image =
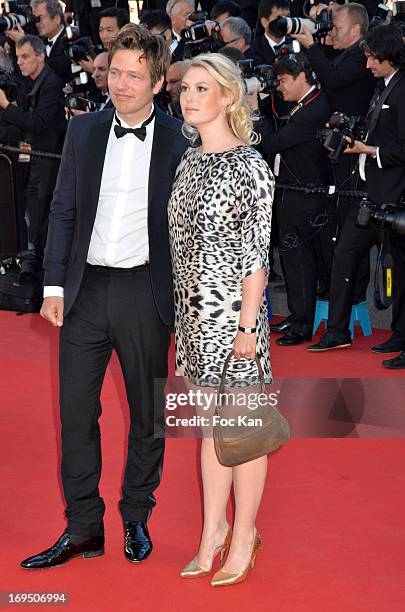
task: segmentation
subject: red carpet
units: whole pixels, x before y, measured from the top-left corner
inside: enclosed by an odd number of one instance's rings
[[[121,525],[117,507],[124,456],[124,439],[128,423],[123,386],[116,361],[112,362],[104,386],[102,423],[104,463],[101,490],[106,502],[106,555],[95,559],[75,559],[65,566],[48,571],[30,572],[18,568],[19,560],[52,544],[64,529],[62,497],[58,485],[57,332],[36,315],[16,317],[14,313],[0,312],[1,479],[3,491],[0,518],[2,541],[0,561],[0,591],[36,592],[68,592],[70,611],[128,611],[263,610],[272,612],[331,611],[398,612],[404,610],[405,592],[404,570],[405,564],[405,445],[403,439],[295,439],[270,459],[268,480],[258,522],[264,545],[257,558],[256,568],[243,585],[213,590],[206,578],[189,582],[178,578],[179,569],[195,555],[201,524],[199,480],[196,473],[197,445],[196,440],[168,440],[162,485],[157,492],[158,505],[150,522],[155,548],[153,555],[144,565],[131,565],[123,559]],[[323,355],[308,355],[302,346],[291,348],[273,347],[272,360],[276,377],[359,377],[404,378],[404,372],[391,372],[380,367],[381,358],[365,349],[387,337],[389,332],[376,332],[372,338],[358,338],[353,348]],[[381,412],[390,406],[390,397],[386,397],[386,406],[381,405]],[[38,606],[25,606],[21,609],[38,610]]]

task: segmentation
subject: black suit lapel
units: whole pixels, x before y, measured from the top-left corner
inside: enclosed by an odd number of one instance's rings
[[[171,139],[173,136],[173,132],[165,126],[165,116],[163,112],[156,108],[155,124],[154,131],[149,172],[148,195],[148,212],[150,213],[153,207],[153,199],[156,192],[159,192],[159,188],[164,180],[164,169],[168,167],[169,161],[168,157],[170,153],[171,145]]]
[[[89,209],[91,210],[93,220],[94,220],[97,208],[103,169],[105,158],[108,139],[114,114],[114,109],[103,111],[97,114],[100,116],[101,121],[92,127],[89,138],[89,147],[88,149],[90,157],[89,168],[89,177],[91,200]]]

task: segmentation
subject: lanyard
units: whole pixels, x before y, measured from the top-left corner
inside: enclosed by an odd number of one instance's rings
[[[302,101],[297,104],[290,112],[288,116],[288,120],[289,119],[299,110],[304,107],[308,105],[312,102],[320,95],[321,91],[319,88],[318,91],[310,98],[307,101],[303,103]]]

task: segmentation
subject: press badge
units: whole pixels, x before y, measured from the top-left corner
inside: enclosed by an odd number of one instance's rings
[[[20,153],[18,158],[18,162],[29,163],[31,158],[31,156],[26,154],[22,152],[23,153]],[[28,143],[19,141],[19,148],[23,151],[31,151],[31,145]]]
[[[91,7],[94,8],[101,8],[101,0],[91,0]]]

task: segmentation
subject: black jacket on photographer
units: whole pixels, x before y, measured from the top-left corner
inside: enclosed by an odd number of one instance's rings
[[[23,140],[31,144],[31,149],[52,153],[61,153],[66,129],[66,122],[64,108],[63,82],[46,64],[34,82],[31,91],[21,102],[21,108],[11,104],[5,109],[0,111],[0,125],[7,127],[13,126],[19,129]],[[48,213],[59,166],[59,161],[42,158],[32,158],[29,164],[29,168],[26,192],[26,209],[30,222],[29,235],[40,257],[43,250],[46,239]]]
[[[68,56],[65,41],[65,27],[63,29],[56,39],[52,44],[48,44],[48,38],[41,37],[47,48],[47,63],[57,76],[61,78],[65,84],[72,79],[72,72],[71,68],[72,62]]]
[[[376,93],[376,113],[379,112],[377,120],[373,121],[372,112],[368,118],[368,127],[367,144],[378,147],[378,157],[367,156],[365,162],[365,173],[368,193],[371,200],[378,204],[398,202],[402,196],[405,203],[405,110],[404,106],[405,96],[405,70],[400,70],[393,75],[388,85]]]
[[[320,82],[324,88],[330,100],[333,111],[340,111],[350,116],[355,115],[366,116],[375,87],[375,79],[366,67],[367,61],[357,42],[350,47],[342,51],[334,61],[329,61],[321,47],[314,45],[306,50],[306,54]]]
[[[290,190],[276,190],[275,207],[279,237],[279,251],[286,283],[288,308],[291,314],[289,320],[291,324],[289,333],[293,335],[292,341],[288,338],[280,338],[277,343],[294,343],[311,338],[315,309],[319,262],[319,236],[325,222],[325,196]],[[326,186],[328,182],[328,167],[324,150],[317,137],[317,133],[330,116],[331,108],[328,98],[324,91],[314,86],[294,107],[289,116],[287,124],[281,127],[278,132],[272,131],[270,122],[263,118],[256,129],[262,137],[260,149],[267,155],[277,153],[275,164],[276,184],[285,183],[297,186]]]

